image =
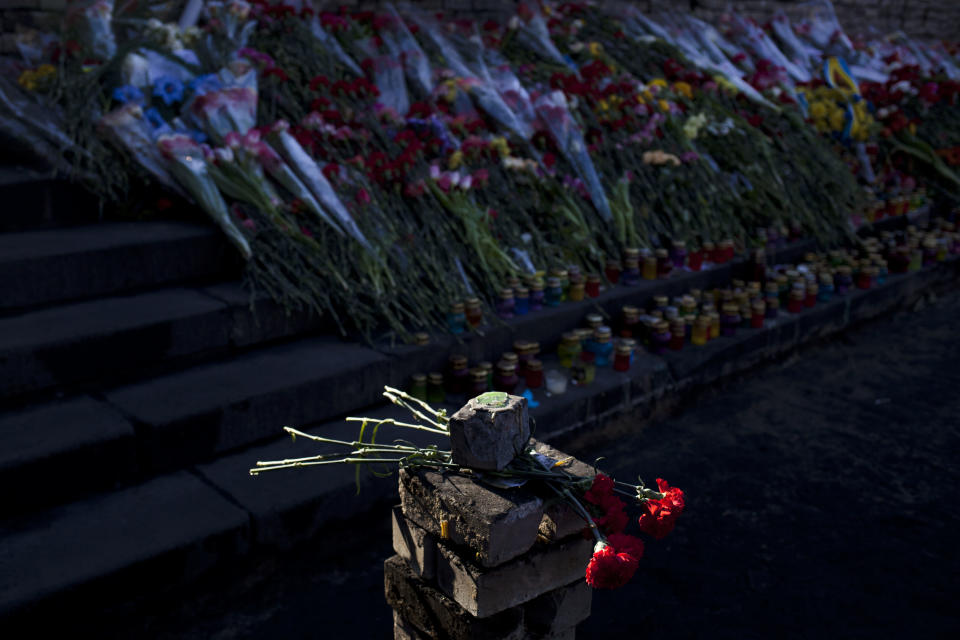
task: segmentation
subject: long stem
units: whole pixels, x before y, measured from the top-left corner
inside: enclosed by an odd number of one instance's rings
[[[552,483],[548,482],[547,485],[568,502],[588,524],[590,531],[598,542],[605,542],[605,539],[591,516],[567,488],[557,489]]]
[[[432,428],[427,426],[401,422],[394,419],[384,419],[380,420],[360,417],[347,417],[344,421],[351,422],[366,422],[380,425],[387,424],[392,424],[396,426],[434,433],[441,435],[449,435],[448,431],[437,428]]]

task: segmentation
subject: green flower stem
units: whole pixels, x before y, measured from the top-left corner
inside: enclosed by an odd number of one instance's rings
[[[401,427],[443,435],[450,435],[447,431],[440,428],[432,428],[427,426],[401,422],[394,419],[384,419],[380,420],[368,418],[356,417],[346,417],[344,421],[351,422],[365,422],[379,425],[390,424]]]

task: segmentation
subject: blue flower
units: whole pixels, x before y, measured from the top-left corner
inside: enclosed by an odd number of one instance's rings
[[[206,142],[207,138],[206,134],[199,130],[193,129],[188,131],[188,134],[196,143],[201,144]]]
[[[116,88],[113,91],[113,99],[123,104],[131,102],[138,102],[144,99],[143,93],[138,87],[131,85],[124,85]]]
[[[168,105],[181,101],[184,94],[184,84],[177,78],[169,76],[164,76],[157,79],[154,84],[153,91],[154,96],[160,98]]]
[[[152,107],[144,112],[144,115],[147,120],[154,129],[159,129],[168,125],[167,124],[163,117],[157,109]]]

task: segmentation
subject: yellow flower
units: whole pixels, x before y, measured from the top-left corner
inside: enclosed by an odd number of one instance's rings
[[[29,91],[35,91],[38,87],[38,80],[37,73],[32,70],[24,70],[18,78],[18,84],[25,89]]]
[[[610,95],[609,100],[610,104],[614,106],[614,107],[618,106],[623,103],[623,98],[620,96],[615,94],[611,96]]]
[[[602,45],[599,43],[594,41],[589,43],[588,48],[590,55],[597,57],[602,53],[603,49]]]
[[[836,131],[842,130],[845,124],[845,115],[844,111],[840,109],[836,109],[829,114],[829,123],[831,128]]]
[[[510,154],[509,145],[504,136],[496,136],[489,143],[491,149],[498,151],[499,155],[503,157],[508,157]]]
[[[670,108],[669,104],[666,100],[662,99],[658,101],[658,103],[661,110],[661,111],[665,112],[669,112]]]
[[[908,130],[909,130],[911,134],[915,135],[917,130],[917,128],[916,123],[910,123],[908,126]]]
[[[644,90],[640,97],[642,97],[642,101],[640,102],[653,102],[654,99],[652,93],[648,90]]]
[[[823,102],[817,101],[819,102],[813,102],[810,106],[810,114],[813,119],[820,119],[826,116],[827,109]]]
[[[689,99],[692,99],[692,87],[688,83],[680,81],[681,82],[676,82],[673,86],[674,90]]]
[[[598,104],[599,107],[601,111],[606,111],[609,109],[609,105],[605,99],[601,99]]]
[[[455,170],[462,164],[463,158],[463,152],[459,150],[453,152],[449,158],[448,165],[449,170]]]
[[[649,83],[650,86],[664,87],[664,88],[668,86],[667,81],[662,78],[656,78]]]
[[[52,76],[56,74],[56,69],[53,65],[49,64],[41,64],[36,70],[36,74],[37,78],[44,78]]]

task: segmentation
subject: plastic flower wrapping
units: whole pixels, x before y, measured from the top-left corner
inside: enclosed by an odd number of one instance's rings
[[[850,216],[921,190],[949,204],[960,198],[959,65],[954,44],[920,42],[900,33],[884,37],[847,35],[828,0],[806,4],[792,21],[780,12],[764,25],[730,11],[711,25],[684,13],[645,14],[635,6],[588,2],[522,2],[503,22],[451,19],[408,6],[386,5],[378,11],[323,11],[307,2],[210,0],[188,15],[166,5],[99,1],[72,4],[56,34],[25,30],[16,35],[16,54],[0,63],[0,129],[44,156],[60,173],[88,186],[121,211],[142,211],[171,193],[210,216],[247,260],[248,281],[291,309],[308,308],[330,316],[343,330],[369,340],[406,338],[416,330],[443,328],[449,302],[474,294],[492,307],[506,280],[564,264],[595,274],[627,247],[657,248],[679,240],[692,247],[732,238],[740,249],[763,245],[761,237],[799,231],[828,244],[845,237]]]

